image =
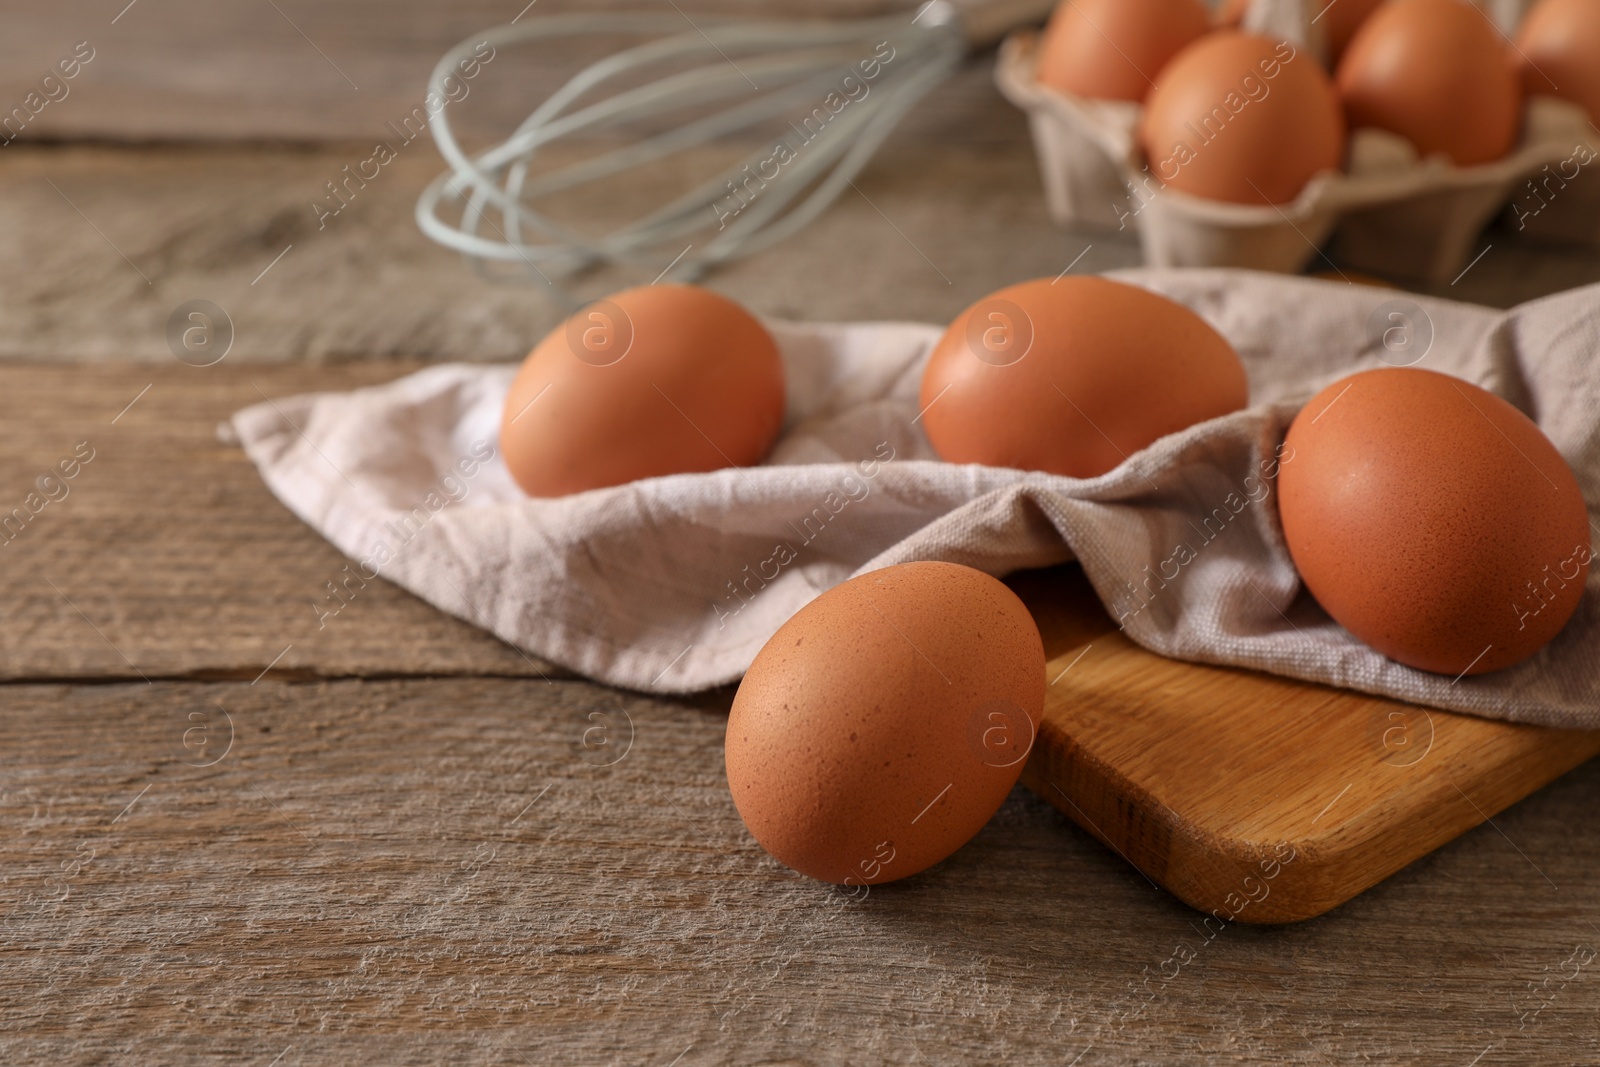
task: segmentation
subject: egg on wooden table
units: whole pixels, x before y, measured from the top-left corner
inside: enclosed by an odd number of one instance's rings
[[[1338,65],[1336,79],[1350,126],[1382,129],[1410,140],[1422,157],[1441,153],[1462,167],[1503,158],[1514,146],[1520,127],[1522,94],[1507,42],[1484,13],[1466,0],[1390,0],[1363,22]]]
[[[516,483],[532,497],[555,497],[658,476],[756,464],[767,454],[781,429],[785,400],[784,370],[775,340],[760,322],[737,303],[708,290],[692,286],[656,285],[623,291],[584,308],[546,336],[530,353],[512,382],[503,410],[500,438],[503,457]]]
[[[975,569],[948,563],[916,561],[873,571],[833,587],[795,614],[762,648],[740,684],[726,728],[725,763],[732,798],[749,831],[771,855],[800,873],[835,884],[872,885],[914,875],[954,853],[987,823],[1015,785],[1039,727],[1045,693],[1045,661],[1040,633],[1026,607],[1003,583]]]
[[[1193,311],[1167,298],[1135,286],[1087,275],[1029,281],[997,291],[964,311],[946,331],[932,353],[921,384],[922,425],[937,454],[944,460],[1089,478],[1106,473],[1160,437],[1247,406],[1248,385],[1243,365],[1230,344]]]
[[[1171,57],[1208,30],[1209,14],[1199,0],[1068,0],[1057,5],[1040,41],[1034,74],[1041,83],[1067,93],[1088,98],[1142,101]]]
[[[1588,511],[1571,468],[1534,422],[1509,403],[1469,382],[1416,367],[1368,370],[1333,383],[1307,403],[1290,426],[1279,474],[1279,508],[1286,545],[1308,590],[1335,621],[1374,650],[1410,667],[1451,676],[1474,675],[1507,667],[1533,655],[1563,629],[1583,594],[1592,556]]]
[[[1345,151],[1345,123],[1334,85],[1315,59],[1288,43],[1253,34],[1225,30],[1212,33],[1180,52],[1161,74],[1159,87],[1149,94],[1139,128],[1139,140],[1152,172],[1169,187],[1196,197],[1243,204],[1281,204],[1293,201],[1316,174],[1340,168]]]

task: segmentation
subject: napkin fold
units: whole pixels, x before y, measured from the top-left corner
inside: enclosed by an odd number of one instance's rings
[[[1164,438],[1101,477],[1085,479],[939,462],[918,423],[920,372],[942,328],[907,323],[770,324],[786,364],[788,407],[781,437],[763,466],[670,476],[553,500],[530,500],[515,487],[498,453],[498,423],[514,366],[439,365],[376,388],[275,399],[237,412],[231,426],[269,488],[292,511],[352,559],[364,580],[378,575],[529,652],[611,685],[661,693],[696,691],[737,680],[772,633],[809,600],[850,576],[900,562],[937,558],[999,574],[1078,559],[1107,608],[1137,644],[1178,659],[1246,667],[1483,716],[1565,727],[1600,728],[1600,566],[1573,620],[1547,648],[1521,666],[1456,681],[1407,668],[1373,652],[1332,621],[1301,587],[1283,541],[1274,496],[1284,434],[1298,407],[1325,384],[1361,368],[1407,363],[1460,376],[1499,394],[1534,418],[1574,468],[1593,520],[1600,493],[1600,285],[1572,291],[1503,311],[1342,283],[1229,270],[1134,270],[1109,275],[1187,304],[1232,341],[1250,373],[1251,408]]]

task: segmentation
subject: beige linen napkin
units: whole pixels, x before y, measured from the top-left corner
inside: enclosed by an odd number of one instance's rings
[[[354,560],[363,576],[377,574],[535,654],[616,686],[659,692],[694,691],[737,680],[776,627],[812,598],[851,575],[911,559],[954,560],[998,575],[1076,558],[1131,639],[1169,657],[1252,668],[1486,716],[1572,727],[1600,727],[1600,567],[1574,619],[1545,651],[1514,669],[1457,681],[1416,671],[1377,656],[1331,621],[1301,589],[1280,535],[1273,480],[1275,453],[1298,406],[1324,384],[1360,368],[1411,362],[1464,377],[1500,394],[1536,419],[1575,469],[1593,517],[1600,497],[1600,286],[1576,290],[1504,312],[1350,284],[1227,270],[1144,270],[1113,275],[1186,303],[1232,340],[1249,370],[1252,407],[1161,440],[1102,477],[1088,480],[938,462],[917,421],[919,374],[941,328],[914,324],[771,324],[787,364],[788,410],[782,438],[762,467],[666,477],[555,500],[529,500],[514,487],[497,453],[497,425],[513,366],[440,365],[377,388],[285,398],[239,411],[232,425],[265,482],[284,504]],[[1182,543],[1192,555],[1170,582],[1146,580]]]

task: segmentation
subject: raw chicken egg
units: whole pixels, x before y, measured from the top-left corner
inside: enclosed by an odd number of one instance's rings
[[[1582,597],[1592,555],[1587,509],[1572,471],[1538,426],[1506,401],[1466,381],[1413,367],[1365,371],[1334,383],[1307,403],[1289,429],[1279,476],[1279,506],[1285,541],[1307,589],[1334,619],[1377,652],[1417,669],[1453,676],[1498,670],[1531,657],[1563,628]]]
[[[1105,473],[1160,437],[1247,406],[1248,386],[1243,365],[1229,343],[1190,309],[1141,288],[1096,277],[1070,276],[1026,282],[997,291],[964,311],[946,331],[930,357],[921,386],[922,423],[932,445],[943,460],[1090,478]]]
[[[1165,65],[1179,50],[1208,31],[1208,14],[1199,0],[1068,0],[1058,4],[1042,38],[1036,62],[1036,77],[1041,83],[1077,96],[1138,102],[1143,100]]]
[[[1390,0],[1370,16],[1356,33],[1337,68],[1337,83],[1351,128],[1381,128],[1409,140],[1423,157],[1441,153],[1463,167],[1503,158],[1513,146],[1519,130],[1522,96],[1519,82],[1508,56],[1507,43],[1483,12],[1465,0]]]
[[[1387,0],[1336,0],[1323,9],[1322,25],[1331,62],[1337,63],[1362,25]]]
[[[1026,607],[1003,583],[977,570],[949,563],[915,562],[870,572],[828,590],[785,623],[760,651],[741,683],[730,712],[724,755],[733,802],[753,836],[772,856],[803,874],[835,884],[870,885],[911,876],[946,858],[973,837],[996,812],[1018,779],[1039,727],[1045,693],[1045,662],[1040,634]]]
[[[584,308],[544,338],[523,363],[505,399],[500,438],[503,456],[516,483],[532,497],[554,497],[658,476],[756,464],[767,454],[781,427],[785,401],[784,370],[775,341],[762,324],[739,305],[708,290],[690,286],[656,285],[625,291]]]
[[[1232,29],[1240,28],[1251,7],[1252,0],[1225,0],[1214,10],[1213,21],[1216,26]]]
[[[1586,109],[1592,124],[1600,125],[1600,3],[1595,0],[1542,0],[1527,15],[1516,37],[1524,89],[1527,93],[1553,95],[1566,99]]]
[[[1281,204],[1293,201],[1313,175],[1341,167],[1345,141],[1344,121],[1333,85],[1316,60],[1287,43],[1233,31],[1217,31],[1189,46],[1161,73],[1160,86],[1148,96],[1138,135],[1152,172],[1170,187],[1198,197],[1245,204]]]

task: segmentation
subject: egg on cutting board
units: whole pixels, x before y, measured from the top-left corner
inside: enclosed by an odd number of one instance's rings
[[[516,483],[532,497],[555,497],[658,476],[756,464],[768,453],[781,427],[785,402],[784,370],[775,340],[758,320],[733,300],[694,286],[654,285],[621,292],[584,308],[546,336],[528,356],[510,386],[503,411],[500,438],[503,457]]]
[[[1454,677],[1498,670],[1531,657],[1560,631],[1580,603],[1592,558],[1590,528],[1585,502],[1570,467],[1534,422],[1506,401],[1469,382],[1416,367],[1368,370],[1333,383],[1307,403],[1291,424],[1279,476],[1279,509],[1286,545],[1308,590],[1336,621],[1371,648],[1407,666]]]
[[[732,799],[751,834],[771,855],[804,875],[854,887],[896,880],[923,871],[962,847],[994,815],[1020,776],[1043,714],[1045,662],[1040,634],[1026,607],[1003,583],[973,568],[942,562],[913,562],[866,573],[826,591],[787,621],[759,652],[737,690],[726,732],[725,763]]]

